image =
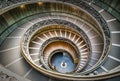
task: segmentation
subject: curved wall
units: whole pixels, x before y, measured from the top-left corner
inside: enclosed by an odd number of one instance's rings
[[[0,13],[1,14],[0,17],[1,22],[0,23],[0,36],[1,34],[0,40],[0,44],[1,44],[5,37],[17,27],[22,24],[23,24],[28,21],[31,21],[29,20],[39,17],[37,16],[41,16],[44,14],[40,15],[40,13],[48,14],[46,13],[50,12],[54,12],[67,13],[78,16],[79,17],[85,21],[89,22],[92,25],[97,28],[97,24],[98,25],[94,19],[83,11],[84,10],[78,10],[78,8],[72,5],[72,6],[65,4],[59,3],[59,4],[55,2],[50,4],[46,2],[45,3],[41,2],[36,3],[26,4],[17,5],[17,8],[15,5],[15,9],[13,5],[12,7],[13,9],[8,10],[9,8],[5,10],[5,13],[4,11]],[[51,15],[50,13],[49,15]]]

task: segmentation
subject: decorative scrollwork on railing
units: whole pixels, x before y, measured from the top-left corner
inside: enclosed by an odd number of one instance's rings
[[[75,30],[77,30],[75,31],[82,35],[86,43],[88,44],[89,52],[92,52],[90,51],[91,49],[91,44],[88,37],[87,36],[79,27],[74,24],[64,20],[54,19],[48,19],[50,20],[45,20],[37,23],[32,26],[28,29],[24,35],[24,36],[23,40],[24,38],[23,42],[24,40],[23,46],[25,47],[23,47],[27,55],[28,54],[29,54],[28,50],[27,46],[28,48],[28,43],[30,39],[32,34],[39,30],[40,28],[50,25],[57,25],[55,24],[59,25],[62,25],[70,27]]]
[[[21,2],[23,0],[0,0],[0,8],[4,8],[11,5]]]
[[[58,0],[56,1],[61,1],[75,5],[83,9],[84,10],[85,10],[96,19],[101,26],[101,29],[103,33],[105,36],[105,41],[104,39],[105,45],[105,49],[104,47],[103,55],[106,55],[107,54],[109,49],[110,49],[110,47],[111,39],[110,41],[111,37],[110,31],[106,22],[103,17],[102,17],[100,13],[99,13],[92,7],[86,3],[82,0],[73,0],[75,1],[71,0],[65,0],[67,1],[63,0]],[[102,58],[101,57],[101,59],[102,59]]]

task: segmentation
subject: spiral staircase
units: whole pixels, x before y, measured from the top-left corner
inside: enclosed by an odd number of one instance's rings
[[[81,0],[46,0],[14,1],[10,1],[6,0],[6,2],[2,1],[0,2],[7,5],[1,5],[0,14],[0,62],[1,66],[0,67],[0,71],[5,73],[16,78],[20,81],[57,81],[72,81],[86,81],[103,80],[107,81],[108,80],[112,81],[115,80],[115,81],[119,80],[120,72],[120,38],[119,33],[120,35],[120,29],[119,25],[120,25],[119,19],[115,18],[103,9],[99,7],[92,2],[88,2]],[[0,80],[4,80],[5,77],[1,77]],[[6,81],[11,81],[10,79]]]

